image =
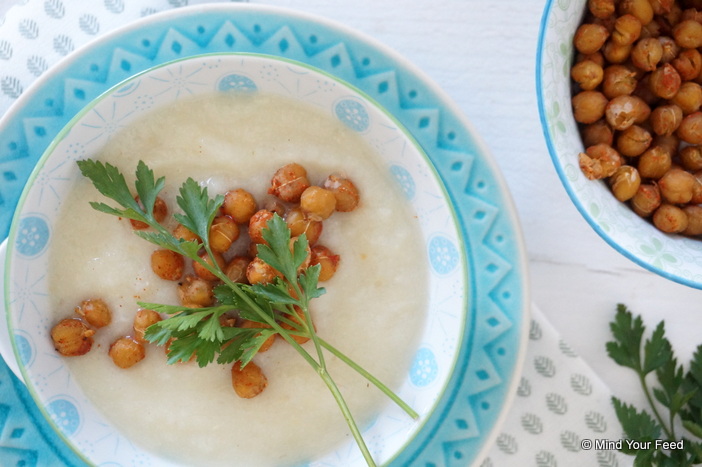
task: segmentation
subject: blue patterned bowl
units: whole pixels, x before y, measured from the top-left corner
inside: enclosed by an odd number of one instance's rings
[[[500,171],[478,136],[449,98],[416,67],[373,40],[339,24],[289,10],[253,4],[210,4],[153,15],[101,38],[65,58],[61,66],[50,69],[35,86],[27,90],[0,123],[0,148],[13,182],[0,185],[0,232],[6,232],[22,186],[28,181],[6,243],[0,246],[0,262],[5,262],[4,305],[9,313],[9,349],[0,329],[0,349],[8,363],[27,381],[29,390],[52,426],[77,453],[65,463],[79,465],[86,455],[130,457],[131,443],[119,444],[121,452],[103,449],[107,439],[92,435],[90,443],[84,442],[87,431],[93,428],[92,409],[76,394],[46,389],[55,382],[46,341],[47,323],[37,321],[35,328],[25,328],[22,310],[31,310],[46,297],[30,281],[44,279],[30,264],[42,265],[51,242],[53,214],[43,208],[34,210],[31,192],[56,163],[57,138],[65,136],[64,126],[88,114],[95,107],[79,110],[106,91],[128,93],[131,75],[172,61],[209,53],[252,53],[280,59],[278,65],[321,74],[321,78],[339,83],[354,96],[343,105],[326,109],[359,130],[376,115],[386,120],[415,154],[423,171],[400,162],[388,164],[388,169],[408,198],[426,199],[425,187],[432,186],[452,215],[429,227],[437,233],[426,238],[426,250],[437,285],[456,280],[452,294],[463,296],[457,308],[442,305],[441,323],[430,332],[442,334],[441,346],[422,345],[413,356],[414,364],[406,382],[407,390],[433,394],[434,406],[422,412],[421,426],[412,427],[409,434],[398,435],[407,442],[393,440],[382,456],[397,454],[387,465],[477,465],[491,444],[515,394],[527,339],[529,306],[526,256],[516,213]],[[221,82],[226,87],[261,83],[244,71]],[[146,455],[131,458],[127,464],[154,465],[159,461]],[[348,451],[332,462],[350,466]],[[51,443],[50,451],[65,454],[66,447]],[[367,105],[368,121],[358,111],[358,105]],[[47,148],[55,155],[39,159]],[[60,189],[60,180],[54,179],[51,189]],[[110,426],[94,427],[103,434]]]
[[[297,62],[255,54],[209,54],[170,62],[141,73],[110,90],[85,108],[67,125],[39,162],[21,199],[9,240],[8,275],[15,278],[10,288],[10,323],[24,378],[30,390],[62,436],[91,462],[100,465],[111,462],[126,465],[130,459],[143,458],[155,465],[166,462],[151,456],[148,449],[129,439],[111,424],[82,392],[81,382],[71,376],[70,368],[53,351],[49,333],[51,325],[44,314],[23,312],[29,306],[50,309],[46,266],[61,205],[74,183],[81,178],[75,160],[94,157],[117,131],[160,107],[197,95],[233,92],[275,94],[303,102],[320,110],[360,135],[375,151],[420,221],[429,261],[429,300],[426,325],[418,346],[413,364],[399,393],[404,400],[411,400],[423,419],[427,419],[446,387],[462,343],[468,287],[464,248],[456,216],[441,180],[421,148],[406,130],[394,118],[361,92],[313,68]],[[364,433],[372,452],[382,461],[391,460],[422,426],[398,412],[397,407],[388,406]],[[352,442],[316,460],[326,465],[350,466],[362,461]],[[116,444],[126,447],[115,452],[111,447]]]
[[[649,222],[639,217],[626,205],[616,200],[604,182],[589,181],[583,174],[578,165],[578,154],[584,150],[570,102],[571,90],[570,70],[574,56],[572,38],[586,10],[587,0],[549,0],[544,11],[538,45],[536,74],[538,102],[542,125],[548,148],[555,168],[569,196],[581,214],[598,234],[617,251],[637,264],[668,279],[696,288],[702,288],[702,264],[699,260],[702,249],[701,240],[665,234],[658,230]]]

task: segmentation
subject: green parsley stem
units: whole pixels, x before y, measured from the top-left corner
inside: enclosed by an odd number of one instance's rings
[[[415,420],[419,418],[419,414],[395,393],[389,388],[374,376],[358,364],[352,360],[346,355],[321,338],[319,338],[321,345],[334,355],[356,371],[379,389],[401,408],[411,417]]]
[[[656,407],[647,384],[645,380],[645,375],[641,372],[639,372],[639,380],[645,395],[648,403],[652,410],[656,418],[664,431],[666,435],[668,440],[675,440],[674,433],[674,429],[672,421],[674,414],[671,413],[671,420],[670,429],[669,429]],[[671,429],[673,430],[671,433]]]
[[[337,402],[360,450],[369,467],[375,467],[376,465],[374,460],[352,415],[344,398],[336,384],[325,368],[319,368],[318,373],[329,389]]]

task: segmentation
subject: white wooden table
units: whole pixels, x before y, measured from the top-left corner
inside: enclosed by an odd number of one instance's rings
[[[702,292],[663,279],[637,266],[612,249],[594,233],[573,206],[555,173],[545,143],[538,114],[535,87],[535,61],[540,22],[546,0],[434,0],[430,2],[413,0],[261,0],[257,3],[293,8],[339,21],[388,45],[419,67],[445,91],[465,114],[488,146],[501,169],[511,192],[521,220],[530,267],[533,300],[564,340],[587,362],[613,393],[629,401],[644,405],[634,373],[622,370],[607,357],[604,345],[610,338],[608,323],[613,317],[617,303],[625,303],[633,311],[642,315],[650,328],[663,318],[667,321],[667,333],[684,362],[702,340],[699,302]],[[16,1],[0,0],[0,14]]]

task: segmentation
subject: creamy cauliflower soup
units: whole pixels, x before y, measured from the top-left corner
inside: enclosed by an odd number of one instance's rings
[[[175,202],[178,188],[189,176],[207,186],[211,196],[241,187],[253,193],[260,205],[271,196],[266,193],[274,170],[293,161],[306,167],[311,183],[319,184],[331,173],[342,173],[354,181],[362,197],[359,207],[350,213],[338,213],[325,221],[320,242],[342,257],[333,279],[319,284],[326,288],[326,294],[312,301],[311,310],[319,335],[370,371],[391,388],[397,388],[408,373],[425,317],[427,294],[427,270],[424,246],[418,222],[400,191],[371,147],[343,124],[302,103],[273,95],[217,95],[188,99],[157,111],[114,135],[97,159],[116,165],[132,187],[134,171],[140,158],[167,182],[160,195],[170,208],[166,227],[176,227],[169,213],[180,212]],[[165,458],[186,465],[214,465],[269,466],[292,465],[317,457],[352,438],[329,389],[292,347],[279,338],[268,352],[257,355],[254,360],[268,377],[268,388],[254,399],[241,399],[232,391],[230,365],[213,364],[201,369],[195,362],[167,365],[164,348],[146,344],[146,358],[129,369],[119,369],[107,355],[111,341],[130,333],[138,301],[178,305],[175,282],[162,280],[152,272],[148,258],[157,247],[135,236],[128,221],[93,210],[87,201],[114,203],[100,195],[88,179],[81,179],[63,205],[50,260],[50,290],[55,322],[69,315],[77,304],[88,298],[101,298],[112,308],[112,323],[96,332],[92,350],[83,356],[64,359],[84,391],[112,423],[131,440]],[[371,423],[374,415],[389,399],[343,363],[327,353],[329,370],[345,397],[361,429]],[[247,248],[241,237],[231,250]]]

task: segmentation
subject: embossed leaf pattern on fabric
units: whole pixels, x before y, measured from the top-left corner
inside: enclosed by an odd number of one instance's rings
[[[532,434],[540,434],[543,430],[543,424],[541,420],[538,415],[531,413],[527,413],[522,416],[521,423],[523,428],[528,432]]]
[[[48,69],[48,65],[46,60],[42,57],[37,55],[32,55],[34,56],[29,57],[27,61],[27,69],[35,76],[39,76]]]
[[[553,362],[549,357],[543,356],[537,356],[534,361],[535,368],[539,374],[545,377],[553,377],[556,372],[556,368]]]
[[[588,377],[582,374],[573,374],[571,377],[571,386],[574,391],[579,394],[587,396],[591,394],[593,389],[592,384],[588,378]]]
[[[121,0],[106,0],[104,1],[106,9],[111,12],[117,14],[119,14],[123,12],[125,8],[124,2]]]
[[[618,459],[615,451],[608,450],[610,451],[597,451],[597,461],[599,467],[619,467]]]
[[[514,454],[518,452],[518,445],[517,440],[513,436],[508,434],[502,433],[497,437],[496,443],[499,449],[503,452],[507,454]]]
[[[541,337],[542,333],[540,325],[536,322],[537,321],[532,320],[530,325],[530,329],[529,336],[530,340],[539,340]]]
[[[44,10],[48,16],[55,19],[59,19],[65,16],[66,11],[64,5],[61,0],[45,0],[44,5]]]
[[[577,351],[576,353],[569,344],[561,339],[559,342],[559,348],[563,354],[569,357],[574,358],[578,357]]]
[[[0,41],[0,59],[4,60],[8,60],[12,57],[13,51],[11,44],[7,41],[2,40],[4,41]]]
[[[593,411],[589,411],[585,416],[585,423],[589,429],[596,433],[601,433],[605,432],[607,428],[607,424],[605,418],[601,413]]]
[[[539,467],[557,467],[557,462],[555,456],[551,452],[543,450],[536,454],[536,465]]]
[[[18,97],[22,93],[23,89],[18,79],[14,77],[10,76],[4,76],[0,81],[0,88],[4,94],[10,97],[14,98]]]
[[[519,385],[517,389],[517,395],[521,397],[527,397],[531,395],[531,385],[529,381],[526,377],[522,377],[520,381]]]
[[[87,34],[92,35],[96,35],[100,30],[100,26],[99,21],[94,15],[86,14],[81,16],[79,20],[79,26],[81,30]]]
[[[566,401],[564,397],[558,394],[554,393],[550,393],[546,395],[546,401],[548,409],[555,414],[562,415],[566,413],[568,409]]]
[[[579,436],[575,432],[567,430],[562,432],[560,436],[561,445],[567,450],[571,452],[577,452],[581,449],[580,446],[581,441]]]

